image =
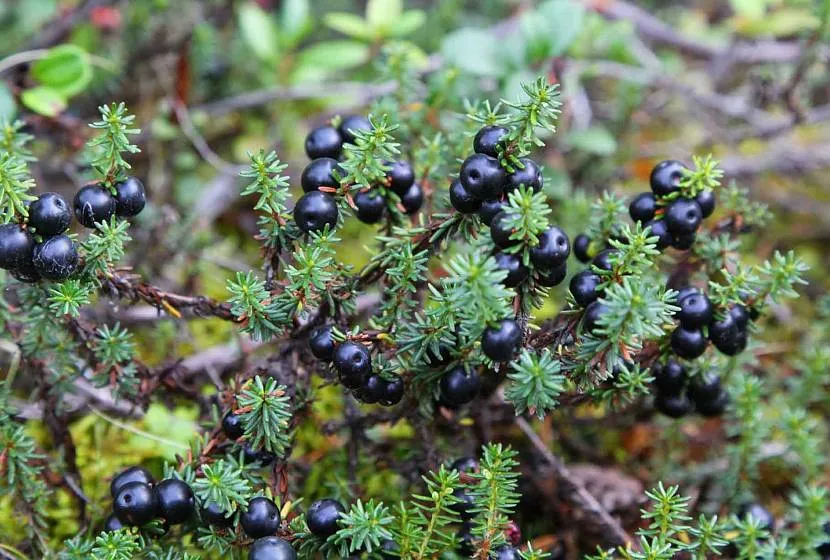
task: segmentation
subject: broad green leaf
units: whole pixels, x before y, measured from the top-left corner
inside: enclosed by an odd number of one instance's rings
[[[409,10],[404,13],[388,27],[388,35],[392,37],[403,37],[410,34],[423,25],[426,20],[426,14],[420,10]]]
[[[25,90],[21,95],[21,100],[23,104],[31,110],[39,114],[49,117],[54,117],[60,114],[67,106],[67,102],[64,96],[59,92],[46,86],[38,86],[33,88]]]
[[[353,14],[338,12],[325,14],[324,19],[325,25],[334,30],[354,38],[369,40],[373,37],[372,29],[365,20]]]
[[[463,70],[473,74],[485,76],[500,76],[504,70],[501,58],[499,40],[490,32],[482,29],[468,28],[462,28],[447,35],[442,44],[442,52],[447,62]]]
[[[239,8],[239,21],[240,31],[244,41],[259,59],[270,62],[276,61],[278,54],[278,32],[274,22],[270,15],[253,2],[247,2]]]
[[[558,56],[564,53],[577,37],[582,27],[585,11],[583,5],[573,0],[549,0],[537,8],[538,16],[547,23],[552,56]]]
[[[364,63],[369,59],[370,53],[369,47],[363,43],[357,41],[343,40],[338,40],[317,43],[305,49],[298,54],[298,63],[302,66],[313,66],[323,70],[339,70],[351,68]]]
[[[66,44],[52,48],[45,57],[35,62],[32,66],[31,74],[40,84],[60,93],[65,98],[69,98],[83,91],[89,84],[93,76],[93,71],[88,53],[76,45]]]
[[[807,9],[785,8],[767,14],[761,19],[753,21],[737,21],[735,26],[737,31],[747,35],[769,35],[777,37],[787,36],[815,29],[820,23],[819,19]]]
[[[577,149],[598,155],[609,155],[614,153],[617,148],[616,140],[608,130],[600,126],[592,126],[583,130],[576,130],[572,131],[568,134],[566,139],[570,146]]]
[[[310,9],[309,0],[284,0],[282,4],[280,23],[281,29],[286,38],[286,42],[293,46],[297,42],[309,32],[312,27],[312,21],[310,18]]]
[[[5,83],[0,82],[0,121],[4,120],[7,122],[11,122],[16,113],[16,104],[13,95]]]
[[[748,19],[755,20],[763,18],[766,12],[768,2],[765,0],[730,0],[730,6],[735,13],[740,16]]]
[[[370,26],[376,29],[391,24],[400,17],[403,11],[403,4],[402,0],[368,0],[366,8],[366,20]]]

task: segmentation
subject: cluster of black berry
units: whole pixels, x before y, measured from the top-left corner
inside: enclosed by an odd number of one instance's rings
[[[351,391],[358,400],[368,404],[378,403],[384,406],[392,406],[400,402],[404,394],[404,383],[401,377],[396,375],[383,377],[372,372],[372,361],[370,352],[364,345],[353,341],[336,342],[332,335],[331,325],[324,325],[314,329],[311,333],[308,342],[310,351],[317,359],[333,363],[342,384]]]
[[[313,502],[308,509],[305,516],[305,521],[310,533],[323,540],[327,539],[338,531],[339,527],[338,521],[345,512],[345,508],[339,501],[329,498],[325,498]],[[392,540],[386,539],[381,543],[380,557],[384,560],[389,560],[400,557],[391,553],[397,550],[397,546]],[[358,554],[351,557],[359,558]]]
[[[104,531],[115,531],[127,526],[141,527],[156,519],[163,519],[166,526],[177,525],[197,521],[195,496],[188,484],[179,479],[169,478],[156,483],[148,471],[140,467],[130,467],[112,479],[110,491],[113,499],[113,513],[106,519]],[[250,549],[249,558],[253,560],[290,560],[296,558],[296,554],[289,543],[273,535],[279,530],[281,523],[280,510],[273,501],[266,497],[260,496],[250,500],[247,509],[238,516],[240,524],[246,535],[255,540]],[[210,502],[199,509],[198,519],[218,529],[227,529],[233,525],[233,518],[228,516],[216,503]]]
[[[231,441],[236,441],[244,435],[244,428],[241,417],[230,410],[222,419],[222,430],[226,437]],[[247,464],[251,464],[256,463],[263,467],[272,463],[276,458],[276,456],[264,449],[254,449],[247,441],[241,444],[244,459]]]
[[[707,417],[719,416],[724,412],[729,400],[728,393],[722,388],[720,377],[714,374],[706,374],[696,377],[689,383],[686,369],[674,359],[670,359],[665,363],[652,366],[652,373],[656,390],[655,408],[662,413],[673,418],[680,418],[690,412],[692,408],[701,415]]]

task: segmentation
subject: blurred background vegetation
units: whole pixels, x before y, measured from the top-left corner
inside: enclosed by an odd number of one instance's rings
[[[790,308],[777,310],[776,326],[764,334],[770,368],[792,353],[817,314],[815,302],[828,286],[830,223],[830,87],[827,0],[546,0],[433,0],[6,0],[0,4],[0,119],[22,118],[36,138],[33,149],[39,160],[32,169],[40,189],[71,194],[90,172],[79,153],[100,103],[124,100],[139,119],[141,153],[133,159],[136,176],[143,177],[152,203],[134,229],[129,265],[154,285],[172,291],[226,299],[225,282],[235,272],[261,266],[251,201],[239,199],[239,174],[249,150],[275,149],[295,178],[306,164],[303,142],[306,132],[332,115],[365,110],[381,94],[395,94],[395,74],[388,53],[406,51],[429,79],[447,81],[437,88],[460,114],[465,112],[465,98],[517,98],[520,83],[543,73],[561,84],[564,105],[559,130],[540,155],[560,225],[573,236],[585,226],[590,203],[604,189],[626,194],[644,190],[651,167],[658,160],[711,152],[721,161],[726,177],[768,205],[775,216],[750,242],[759,262],[776,250],[795,248],[812,266],[807,296]],[[171,401],[153,404],[144,419],[116,418],[104,411],[74,419],[71,428],[91,509],[103,511],[109,476],[123,466],[139,462],[156,467],[182,450],[199,425],[198,404]],[[240,359],[246,347],[229,324],[216,319],[161,320],[153,307],[100,305],[101,321],[119,321],[135,332],[143,360],[153,366],[186,355],[215,382]],[[322,469],[337,459],[338,439],[308,427],[299,433],[294,457],[326,457],[308,476],[307,496],[318,494]],[[596,455],[617,458],[645,453],[650,435],[633,429],[606,437],[596,433]],[[366,262],[374,229],[352,220],[342,230],[341,260],[356,265]],[[77,533],[68,495],[59,492],[50,510],[55,541]],[[396,499],[388,474],[365,464],[368,495]],[[327,388],[316,406],[322,420],[340,417],[335,390]],[[0,535],[14,535],[16,519],[4,513],[0,499]],[[404,441],[413,435],[400,423],[392,434]],[[198,387],[207,401],[217,388],[209,382]],[[544,312],[552,315],[565,299],[552,298]],[[449,181],[434,187],[444,193]],[[585,449],[565,449],[576,456]]]

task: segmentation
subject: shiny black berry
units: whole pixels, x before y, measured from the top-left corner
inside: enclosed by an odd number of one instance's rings
[[[667,160],[659,163],[653,168],[650,178],[650,185],[653,193],[659,197],[667,196],[678,189],[680,181],[684,174],[685,167],[681,162],[673,160]]]
[[[490,359],[496,362],[503,362],[510,361],[522,342],[522,331],[514,319],[503,319],[494,326],[487,327],[482,335],[481,346],[483,353]]]
[[[716,207],[716,198],[713,190],[703,190],[695,198],[695,200],[701,208],[702,216],[704,219],[709,217],[714,211]]]
[[[537,271],[537,281],[539,285],[547,287],[553,287],[559,285],[567,277],[567,263],[563,263],[562,265],[549,271],[544,270],[540,271]]]
[[[420,185],[416,184],[412,184],[406,192],[401,197],[401,203],[406,214],[410,215],[418,212],[423,204],[424,198],[424,194]]]
[[[387,172],[387,176],[390,182],[390,189],[401,197],[406,194],[415,181],[415,174],[411,164],[405,161],[396,161],[390,163],[390,168]]]
[[[591,259],[589,251],[591,240],[586,234],[580,233],[573,239],[573,250],[574,254],[579,261],[585,263],[589,262]]]
[[[312,503],[306,514],[306,522],[311,533],[324,539],[336,533],[339,527],[338,522],[345,509],[341,503],[333,499],[321,499]]]
[[[0,225],[0,268],[8,270],[25,269],[32,266],[32,259],[35,246],[35,241],[32,235],[17,224],[8,223]]]
[[[300,230],[307,233],[321,231],[328,225],[329,229],[333,229],[336,225],[339,213],[336,202],[333,197],[325,193],[318,191],[314,191],[305,193],[297,202],[293,211],[294,218]]]
[[[256,497],[249,501],[247,510],[242,513],[240,517],[240,522],[245,533],[251,538],[255,539],[274,534],[279,528],[281,521],[280,511],[274,502],[266,497]]]
[[[667,227],[665,220],[652,220],[644,224],[644,228],[650,228],[650,233],[649,237],[657,237],[656,248],[660,250],[667,248],[672,244],[672,236]]]
[[[183,523],[191,518],[195,512],[195,497],[189,485],[181,480],[172,478],[161,481],[157,484],[155,488],[157,495],[159,512],[160,516],[166,520],[170,525]]]
[[[664,216],[664,220],[669,231],[674,236],[681,236],[696,232],[702,220],[702,214],[700,206],[695,201],[681,197],[676,199],[668,205]]]
[[[728,310],[731,317],[732,317],[739,330],[743,330],[747,328],[750,320],[750,313],[744,305],[740,304],[736,304]]]
[[[115,513],[122,522],[134,526],[142,526],[158,516],[158,503],[156,494],[151,486],[142,482],[130,482],[120,488],[113,501],[113,509]]]
[[[513,547],[509,545],[505,544],[500,546],[493,551],[495,554],[494,560],[521,560],[518,551]]]
[[[682,326],[689,329],[698,329],[709,324],[712,318],[713,310],[711,303],[706,295],[699,293],[693,293],[678,299],[678,305],[681,309],[676,315]]]
[[[682,393],[677,395],[672,395],[658,394],[655,399],[655,408],[663,414],[671,418],[680,418],[691,412],[691,403],[685,394]]]
[[[518,244],[518,240],[510,238],[513,233],[513,228],[509,223],[512,217],[508,212],[503,210],[494,217],[490,225],[490,232],[492,240],[496,246],[503,249]]]
[[[79,258],[75,242],[66,235],[62,234],[47,239],[35,246],[32,256],[32,264],[39,275],[47,280],[60,281],[67,279],[77,270]]]
[[[49,192],[40,195],[29,207],[28,227],[34,229],[36,233],[44,237],[48,237],[60,234],[67,230],[71,222],[72,212],[67,202],[59,193]]]
[[[451,205],[459,212],[465,214],[471,214],[477,212],[481,206],[481,201],[470,194],[457,178],[450,184],[449,195]]]
[[[583,330],[588,332],[592,332],[599,327],[599,322],[602,316],[608,312],[608,307],[600,302],[598,301],[594,301],[586,307],[582,320]]]
[[[769,531],[774,530],[775,524],[775,518],[771,512],[761,504],[755,503],[751,503],[743,505],[739,509],[739,517],[743,519],[747,519],[751,517],[755,518],[759,523],[760,527]]]
[[[706,351],[707,341],[700,329],[689,329],[679,326],[673,332],[671,338],[671,347],[675,354],[683,358],[691,360],[700,356]]]
[[[73,206],[74,214],[79,223],[88,228],[94,228],[96,223],[108,222],[115,213],[116,209],[116,202],[110,191],[104,187],[99,185],[88,185],[78,190],[74,197]]]
[[[698,413],[705,417],[714,417],[723,415],[730,401],[728,393],[722,389],[712,398],[707,400],[695,400],[695,408]]]
[[[638,222],[645,223],[650,221],[654,218],[656,209],[656,202],[654,194],[650,192],[644,192],[636,196],[631,202],[629,206],[629,213],[633,221]]]
[[[248,558],[250,560],[297,560],[297,555],[290,543],[276,536],[267,536],[256,540],[250,547]]]
[[[522,263],[520,255],[500,252],[495,255],[496,264],[499,268],[506,271],[507,275],[502,282],[506,287],[513,287],[517,286],[522,282],[527,279],[529,271]]]
[[[613,271],[612,256],[619,252],[615,249],[611,248],[609,249],[605,249],[599,252],[592,260],[592,265],[603,271]]]
[[[332,336],[332,332],[331,325],[322,325],[317,327],[310,333],[308,341],[309,350],[315,358],[325,361],[332,361],[335,349],[335,342]]]
[[[651,372],[654,379],[653,383],[660,394],[669,395],[678,395],[682,392],[687,380],[687,374],[685,369],[681,364],[671,358],[664,364],[655,364],[652,368]]]
[[[335,177],[335,170],[342,175],[342,170],[339,166],[337,160],[329,157],[323,157],[312,161],[305,167],[301,175],[301,185],[304,192],[309,192],[316,191],[321,187],[339,188],[339,182]]]
[[[504,148],[504,143],[508,134],[507,128],[500,126],[495,125],[482,127],[477,133],[474,139],[473,146],[475,153],[484,154],[493,157],[498,157],[498,147]]]
[[[227,516],[225,510],[224,512],[216,502],[208,502],[200,511],[201,519],[210,525],[217,528],[227,528],[233,525],[233,516]]]
[[[115,199],[115,214],[121,217],[127,218],[136,216],[142,212],[146,204],[146,192],[143,183],[136,177],[131,176],[123,181],[115,185],[116,192]]]
[[[9,270],[11,276],[20,282],[30,284],[39,282],[41,278],[33,264],[29,263],[16,269]]]
[[[373,224],[379,222],[383,217],[386,206],[385,200],[378,191],[373,189],[366,191],[361,191],[356,194],[353,199],[356,207],[356,215],[360,221],[369,224]]]
[[[548,270],[556,268],[565,263],[570,253],[570,243],[567,234],[557,226],[551,226],[538,236],[539,243],[530,249],[530,259],[535,267]]]
[[[372,365],[370,353],[363,345],[350,341],[346,341],[338,345],[335,351],[333,362],[338,371],[340,379],[344,386],[351,389],[355,389],[361,386],[366,378],[370,375],[372,369]]]
[[[671,246],[678,250],[689,250],[693,245],[696,240],[696,233],[693,232],[688,234],[676,236],[673,236],[671,242]]]
[[[481,380],[479,374],[474,370],[467,370],[462,366],[451,369],[444,373],[439,383],[441,403],[449,407],[455,408],[465,405],[474,399],[478,394],[481,384]]]
[[[152,485],[154,481],[150,472],[143,468],[138,466],[134,466],[126,469],[112,479],[110,487],[110,495],[114,498],[123,487],[127,484],[135,482],[140,482],[148,485]]]
[[[490,199],[481,202],[478,210],[478,214],[483,224],[489,227],[492,224],[493,218],[503,210],[505,205],[503,201],[499,199]]]
[[[223,417],[222,424],[222,431],[229,440],[236,440],[244,435],[244,427],[241,416],[230,411]]]
[[[543,184],[543,176],[542,171],[536,162],[528,158],[521,158],[520,160],[524,167],[518,168],[512,173],[507,175],[504,190],[506,192],[510,192],[517,189],[523,185],[527,188],[537,192],[541,191]]]
[[[340,157],[342,150],[343,140],[335,127],[328,125],[315,128],[309,132],[305,140],[305,151],[308,157],[313,160],[325,157],[336,159]]]
[[[719,320],[713,320],[709,327],[709,337],[715,347],[722,351],[729,348],[734,345],[739,333],[738,327],[733,317],[727,313]]]
[[[590,270],[583,270],[572,277],[569,286],[570,292],[579,306],[585,307],[599,298],[600,294],[599,287],[602,281],[597,274]]]
[[[689,385],[688,390],[689,397],[696,403],[713,400],[718,396],[721,390],[721,380],[719,376],[711,372],[707,372],[693,378]]]
[[[276,456],[264,449],[258,449],[253,447],[247,442],[241,446],[242,448],[245,464],[257,464],[264,467],[272,463],[276,458]]]
[[[378,403],[384,406],[393,406],[397,404],[402,400],[405,390],[404,380],[398,376],[393,376],[393,378],[384,381],[383,390]]]
[[[457,459],[451,463],[450,468],[462,473],[469,473],[478,472],[480,465],[478,460],[475,457],[465,456]]]
[[[748,343],[748,332],[744,329],[738,329],[737,333],[731,343],[725,343],[718,347],[718,350],[722,353],[729,356],[734,356],[742,352],[746,347]]]
[[[371,123],[367,117],[360,115],[352,115],[343,118],[338,128],[338,130],[344,142],[353,143],[355,142],[356,136],[353,131],[371,131],[373,128]]]
[[[496,158],[482,154],[473,154],[462,163],[459,179],[469,193],[474,197],[483,200],[495,198],[501,195],[505,186],[506,174]]]
[[[113,532],[121,529],[126,527],[115,514],[110,514],[106,519],[102,530],[105,532]]]
[[[372,374],[365,378],[362,385],[353,391],[353,395],[362,402],[368,404],[373,404],[379,402],[385,388],[385,382],[378,374]]]

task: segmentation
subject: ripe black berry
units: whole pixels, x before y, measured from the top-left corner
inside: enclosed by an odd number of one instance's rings
[[[322,325],[314,329],[310,334],[308,342],[309,349],[315,358],[326,361],[332,361],[335,349],[335,342],[332,336],[331,325]]]
[[[293,212],[294,218],[300,230],[307,233],[314,231],[322,231],[327,224],[330,229],[334,228],[337,222],[339,213],[336,202],[333,197],[325,193],[318,191],[313,191],[305,194],[297,201]]]
[[[548,270],[556,268],[565,263],[570,253],[570,243],[567,234],[562,230],[555,226],[551,226],[539,235],[539,243],[529,251],[531,261],[535,267]]]
[[[297,556],[295,551],[287,541],[275,536],[268,536],[256,540],[250,547],[248,558],[250,560],[296,560]]]
[[[493,157],[498,157],[498,147],[503,148],[506,138],[508,134],[508,130],[503,126],[483,126],[477,133],[474,139],[473,146],[475,153],[484,154]]]
[[[353,392],[355,397],[362,402],[369,404],[378,403],[385,388],[385,382],[378,374],[372,374],[365,378],[362,385]]]
[[[417,184],[412,184],[406,192],[401,197],[401,203],[404,208],[405,213],[409,215],[416,213],[422,206],[424,199],[424,194],[422,188]]]
[[[304,192],[309,192],[316,191],[321,187],[339,188],[340,184],[333,174],[335,170],[342,174],[342,170],[339,166],[337,160],[327,157],[323,157],[312,161],[305,167],[301,175],[301,185]]]
[[[690,329],[698,329],[710,323],[712,316],[712,307],[711,303],[706,295],[698,293],[692,293],[678,300],[678,305],[681,309],[677,314],[677,318],[684,327]]]
[[[599,287],[602,281],[597,274],[590,270],[584,270],[574,275],[570,282],[569,289],[577,304],[582,307],[585,307],[600,297],[600,293]]]
[[[31,234],[16,224],[9,223],[0,225],[0,268],[8,270],[14,270],[32,266],[32,258],[35,245],[35,241]]]
[[[505,362],[511,360],[522,341],[522,332],[515,320],[509,319],[503,319],[495,326],[487,327],[482,335],[481,346],[483,353],[490,359],[496,362]]]
[[[182,480],[170,478],[162,481],[157,484],[155,488],[157,495],[160,516],[166,520],[169,524],[179,524],[184,522],[191,518],[195,512],[195,497],[189,485]]]
[[[668,205],[664,216],[664,220],[669,231],[675,237],[689,234],[695,232],[699,226],[702,220],[702,214],[700,206],[695,201],[681,197],[676,199]]]
[[[241,415],[237,415],[233,411],[229,411],[223,418],[222,423],[222,431],[229,440],[236,440],[244,435],[244,427]]]
[[[678,302],[685,298],[686,296],[694,294],[701,294],[697,287],[691,286],[684,286],[678,290],[677,299]]]
[[[746,519],[753,516],[759,523],[760,527],[769,531],[773,531],[775,524],[775,518],[769,510],[760,504],[756,503],[742,505],[739,511],[739,518]]]
[[[823,526],[824,534],[824,542],[817,547],[816,550],[823,559],[823,560],[827,560],[830,555],[830,522],[826,522]]]
[[[116,207],[116,202],[109,190],[102,186],[98,185],[88,185],[78,190],[74,197],[73,208],[75,216],[79,223],[88,228],[94,228],[96,223],[108,222],[115,213]]]
[[[686,415],[691,409],[691,404],[686,395],[682,393],[678,395],[670,395],[658,394],[655,399],[655,407],[658,411],[667,416],[673,418],[680,418]]]
[[[689,360],[697,358],[704,353],[708,342],[699,329],[687,329],[681,326],[675,329],[671,337],[671,349],[679,356]]]
[[[76,271],[79,258],[76,245],[68,236],[62,234],[47,239],[35,246],[32,257],[32,262],[37,273],[44,278],[55,281],[65,280]]]
[[[450,509],[464,521],[472,519],[475,515],[473,511],[475,507],[474,497],[462,487],[456,487],[453,491],[453,496],[459,500],[451,505]]]
[[[744,305],[740,304],[736,304],[730,308],[729,313],[736,324],[738,329],[742,330],[746,329],[750,320],[750,313]]]
[[[154,481],[152,475],[145,469],[139,466],[135,466],[126,469],[114,477],[111,482],[110,489],[110,493],[113,499],[126,484],[134,482],[140,482],[148,485],[152,485]]]
[[[565,278],[567,274],[567,263],[563,263],[562,265],[549,271],[541,270],[543,271],[537,271],[537,281],[539,285],[547,287],[553,287],[559,285]]]
[[[240,517],[240,522],[246,534],[251,538],[255,539],[271,535],[276,532],[280,525],[281,521],[280,511],[274,502],[266,497],[260,496],[250,500],[247,510],[242,513]]]
[[[495,556],[495,560],[521,560],[518,551],[513,547],[506,544],[499,547],[494,550]]]
[[[695,198],[695,200],[701,208],[702,216],[704,219],[710,216],[714,212],[716,205],[716,198],[713,190],[703,190]]]
[[[650,185],[654,194],[660,197],[667,196],[678,189],[680,180],[684,176],[685,165],[678,161],[672,160],[667,160],[659,163],[653,168],[650,178]]]
[[[12,277],[23,283],[36,283],[40,281],[41,277],[30,261],[29,263],[15,269],[10,270],[9,272]]]
[[[589,249],[591,240],[586,234],[580,233],[574,238],[573,245],[573,250],[574,254],[579,261],[586,263],[590,261]]]
[[[599,320],[608,310],[607,306],[598,301],[594,301],[586,307],[583,317],[583,331],[593,332],[599,325]]]
[[[495,259],[498,267],[503,270],[507,271],[507,277],[501,282],[508,287],[515,287],[528,278],[528,269],[522,264],[520,255],[500,252],[495,255]]]
[[[463,557],[471,557],[475,552],[476,548],[474,544],[474,536],[472,532],[472,526],[468,523],[464,523],[455,536],[458,542],[457,553]]]
[[[253,447],[248,443],[245,443],[242,448],[245,464],[253,464],[255,463],[264,466],[268,465],[274,461],[276,457],[275,455],[263,449],[257,449]]]
[[[216,502],[210,501],[200,511],[202,520],[212,526],[219,528],[229,528],[233,523],[233,516],[228,517]]]
[[[356,208],[356,215],[360,221],[369,224],[377,223],[382,219],[386,205],[384,198],[375,190],[359,191],[353,198]]]
[[[705,373],[694,378],[689,385],[688,392],[690,398],[696,403],[713,400],[720,394],[721,388],[721,380],[719,376],[713,373]]]
[[[450,204],[459,212],[465,214],[471,214],[477,212],[481,206],[481,201],[470,194],[457,178],[451,184],[449,191]]]
[[[442,404],[454,408],[462,406],[473,400],[477,395],[481,385],[480,375],[474,370],[467,371],[462,365],[449,370],[443,374],[439,385]]]
[[[596,255],[592,261],[592,265],[600,270],[605,271],[613,271],[613,266],[611,257],[618,252],[616,249],[610,248],[612,249],[605,249],[601,251]]]
[[[673,236],[671,244],[675,249],[682,250],[686,250],[690,249],[696,240],[696,234],[693,232],[685,235]]]
[[[131,482],[122,486],[116,495],[113,502],[113,509],[115,513],[122,522],[135,526],[141,526],[147,523],[157,516],[158,510],[158,503],[156,494],[150,486],[142,482]]]
[[[660,394],[669,395],[677,395],[681,393],[686,383],[687,377],[685,369],[681,364],[674,360],[670,359],[664,364],[655,364],[652,368],[651,372],[654,379],[654,384]]]
[[[644,228],[650,228],[650,233],[649,237],[657,237],[656,246],[658,250],[664,249],[672,244],[672,236],[667,227],[665,220],[652,220],[644,224]]]
[[[479,462],[475,457],[465,456],[457,459],[451,463],[450,468],[462,473],[467,473],[478,472],[480,466]]]
[[[325,157],[337,159],[341,156],[343,140],[335,127],[327,125],[315,128],[309,132],[305,140],[305,151],[308,157],[313,160]]]
[[[441,345],[436,353],[431,346],[427,348],[425,355],[426,359],[430,366],[435,367],[445,366],[452,361],[452,350],[447,346]]]
[[[415,174],[411,165],[405,161],[396,161],[390,163],[391,167],[387,172],[387,177],[389,178],[391,190],[400,196],[404,196],[415,181]]]
[[[522,185],[536,192],[542,191],[543,183],[543,176],[542,171],[536,162],[528,158],[521,158],[520,160],[524,167],[516,170],[512,173],[507,175],[504,190],[506,192],[510,192],[517,189]]]
[[[629,206],[629,213],[633,221],[644,223],[651,221],[655,217],[656,203],[654,194],[650,192],[644,192],[636,196],[631,202]]]
[[[719,320],[714,320],[709,327],[709,338],[718,349],[723,351],[732,347],[737,339],[739,332],[738,327],[733,317],[727,313]]]
[[[483,224],[490,227],[494,217],[500,213],[504,208],[505,205],[503,201],[499,199],[490,199],[481,202],[478,210],[478,214]]]
[[[371,373],[372,368],[371,357],[368,350],[362,345],[351,341],[347,341],[338,345],[335,351],[334,358],[334,364],[338,371],[341,382],[348,388],[353,389],[360,387],[363,383],[364,379]]]
[[[736,336],[731,343],[722,344],[718,349],[721,353],[730,356],[734,356],[740,353],[746,348],[748,341],[748,334],[746,330],[738,329]]]
[[[125,526],[115,514],[110,514],[106,519],[102,530],[105,532],[113,532],[121,529],[125,527]]]
[[[49,192],[41,195],[30,205],[29,209],[28,226],[33,229],[41,236],[48,237],[60,234],[67,230],[71,222],[72,212],[65,199],[59,194],[53,192]]]
[[[695,401],[695,408],[698,413],[705,417],[710,417],[721,416],[725,411],[730,401],[728,393],[722,389],[712,399],[706,400]]]
[[[512,216],[503,210],[494,217],[490,225],[490,231],[491,237],[496,246],[503,249],[518,244],[518,240],[509,238],[513,233],[513,229],[509,222]]]
[[[404,396],[405,388],[403,380],[398,376],[394,376],[394,378],[390,380],[386,380],[383,386],[383,391],[379,400],[379,403],[384,406],[393,406],[399,403]]]
[[[337,532],[338,528],[338,521],[343,513],[345,513],[345,509],[341,503],[333,499],[321,499],[312,503],[306,514],[306,522],[310,531],[315,535],[325,539]]]
[[[506,174],[496,158],[482,154],[473,154],[462,163],[459,179],[469,193],[480,200],[495,198],[501,195],[505,186]]]
[[[115,185],[116,192],[115,199],[115,211],[118,216],[127,218],[136,216],[143,211],[146,204],[146,194],[144,185],[138,178],[131,176],[123,181]]]
[[[356,136],[353,131],[371,131],[373,128],[369,119],[361,115],[352,115],[343,118],[338,128],[338,130],[344,142],[353,143],[355,142]]]

